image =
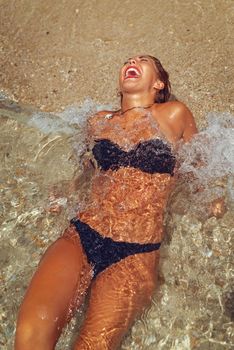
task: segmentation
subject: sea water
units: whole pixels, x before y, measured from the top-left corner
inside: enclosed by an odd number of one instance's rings
[[[152,304],[135,323],[125,338],[121,347],[125,350],[156,349],[184,350],[193,349],[231,349],[233,341],[233,262],[232,258],[234,189],[233,184],[234,162],[234,127],[233,116],[227,113],[214,113],[206,115],[207,126],[194,137],[191,143],[180,146],[177,151],[178,167],[177,171],[178,183],[170,199],[165,220],[166,237],[161,250],[160,275],[159,282]],[[15,330],[15,324],[18,308],[31,277],[44,251],[60,234],[79,207],[78,203],[84,201],[86,189],[86,176],[82,175],[81,158],[85,150],[85,136],[86,122],[89,116],[101,109],[109,109],[111,106],[98,106],[88,98],[81,106],[70,106],[63,112],[55,115],[47,113],[29,111],[12,103],[4,101],[0,120],[1,160],[0,181],[1,201],[0,205],[2,282],[1,287],[2,304],[1,315],[1,345],[3,349],[11,349]],[[84,315],[83,307],[63,332],[56,349],[69,349]],[[211,201],[221,196],[225,199],[226,213],[220,218],[213,217],[209,208]],[[78,177],[80,186],[79,190],[74,192],[73,179]]]

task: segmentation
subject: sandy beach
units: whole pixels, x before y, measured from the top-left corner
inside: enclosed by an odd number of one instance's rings
[[[0,88],[15,100],[49,111],[62,110],[68,105],[80,103],[88,96],[100,103],[118,104],[117,90],[118,84],[118,70],[123,61],[132,54],[149,53],[158,57],[170,73],[173,91],[177,98],[188,103],[198,121],[208,111],[225,111],[234,109],[232,98],[233,94],[233,87],[231,79],[233,75],[233,56],[234,50],[232,38],[233,28],[233,1],[229,0],[178,0],[166,1],[162,0],[128,1],[90,0],[86,1],[76,0],[59,1],[43,0],[39,1],[23,0],[2,0],[0,5],[1,37],[1,67]]]

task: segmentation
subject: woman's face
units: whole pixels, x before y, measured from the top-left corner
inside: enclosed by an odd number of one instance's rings
[[[122,67],[120,71],[119,78],[119,84],[121,93],[128,92],[134,92],[138,93],[147,91],[148,92],[154,92],[157,87],[157,81],[159,81],[158,74],[154,63],[152,59],[146,55],[139,56],[135,56],[127,60]]]

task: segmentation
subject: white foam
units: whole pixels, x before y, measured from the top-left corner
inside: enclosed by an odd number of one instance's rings
[[[88,117],[89,117],[98,111],[109,108],[112,108],[108,105],[97,105],[94,101],[88,98],[80,105],[75,105],[69,106],[62,112],[57,114],[53,114],[44,112],[39,112],[33,113],[32,117],[28,121],[29,126],[35,127],[45,134],[49,134],[62,133],[66,134],[71,135],[75,134],[79,128],[83,128],[87,121]]]
[[[234,117],[229,113],[224,113],[210,112],[207,117],[207,127],[200,131],[190,142],[185,144],[180,147],[178,152],[179,166],[178,173],[184,176],[191,174],[189,184],[191,190],[193,191],[195,187],[201,186],[205,188],[205,192],[199,196],[217,197],[224,194],[227,190],[229,198],[234,199],[233,181],[234,169]],[[225,188],[219,185],[213,185],[218,180],[226,178],[227,182],[227,187]]]
[[[202,186],[209,192],[209,197],[222,195],[223,189],[217,186],[210,186],[211,183],[220,178],[228,177],[227,188],[229,197],[234,200],[233,178],[234,172],[234,117],[229,113],[210,112],[207,116],[207,127],[202,130],[188,143],[184,144],[179,148],[177,156],[179,161],[179,166],[178,173],[185,177],[189,174],[193,173],[192,180],[189,185],[192,191],[195,187]],[[84,151],[86,134],[85,128],[88,118],[97,112],[97,111],[111,109],[111,105],[98,105],[92,99],[88,98],[80,105],[75,105],[69,106],[62,112],[56,115],[48,113],[40,112],[34,113],[28,122],[29,125],[37,128],[42,132],[46,134],[54,134],[61,133],[73,136],[73,143],[78,159]]]

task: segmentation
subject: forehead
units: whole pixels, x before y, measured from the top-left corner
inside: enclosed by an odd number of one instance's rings
[[[137,59],[146,58],[150,59],[151,58],[147,55],[135,55],[137,56],[133,56],[127,59],[129,61],[133,59]]]

